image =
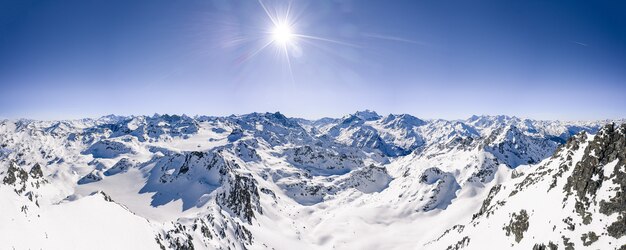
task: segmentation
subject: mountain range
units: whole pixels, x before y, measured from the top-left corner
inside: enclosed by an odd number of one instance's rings
[[[626,249],[626,120],[581,121],[577,122],[533,120],[507,116],[473,116],[464,120],[421,119],[407,114],[380,115],[366,109],[340,118],[312,120],[287,117],[280,113],[255,113],[223,117],[171,115],[135,116],[107,116],[96,119],[64,120],[60,121],[6,120],[0,122],[0,249],[507,249]]]

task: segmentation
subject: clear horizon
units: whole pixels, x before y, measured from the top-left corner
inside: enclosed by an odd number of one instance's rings
[[[484,0],[470,3],[446,1],[382,1],[368,2],[352,0],[333,1],[225,0],[175,2],[169,1],[87,1],[71,0],[63,3],[7,0],[0,3],[0,119],[26,119],[47,120],[94,118],[110,114],[126,115],[181,114],[223,116],[256,112],[280,112],[288,116],[311,119],[341,116],[370,108],[380,114],[408,114],[424,119],[466,119],[475,114],[506,115],[541,120],[583,121],[626,118],[626,10],[626,3],[611,1],[515,1],[507,2]]]
[[[42,118],[38,119],[36,118],[20,117],[12,118],[0,117],[0,120],[19,120],[50,121],[67,121],[85,119],[97,119],[109,116],[131,117],[136,116],[144,116],[148,117],[156,115],[176,115],[180,116],[184,115],[190,117],[199,117],[203,116],[214,117],[227,117],[232,115],[237,116],[247,115],[255,113],[263,114],[264,113],[274,113],[278,112],[289,118],[302,119],[313,121],[326,118],[337,119],[363,111],[372,111],[383,117],[390,115],[404,115],[402,114],[410,115],[425,121],[432,120],[462,121],[469,119],[473,116],[487,116],[491,117],[500,116],[505,116],[518,118],[523,120],[527,119],[539,121],[551,121],[574,122],[584,122],[609,121],[626,121],[626,118],[606,118],[586,120],[575,119],[571,120],[565,119],[542,119],[531,117],[502,114],[473,114],[466,117],[454,118],[428,117],[423,117],[409,113],[381,113],[374,110],[358,110],[338,116],[306,117],[288,114],[280,111],[274,111],[239,113],[234,113],[221,115],[209,114],[197,114],[175,113],[163,113],[141,114],[110,114],[91,116],[83,116],[63,118]]]

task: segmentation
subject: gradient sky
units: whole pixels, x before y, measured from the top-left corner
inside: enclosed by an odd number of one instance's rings
[[[278,46],[271,45],[254,54],[271,37],[267,33],[273,25],[258,1],[242,0],[163,1],[74,0],[56,1],[0,0],[0,118],[66,119],[116,114],[124,115],[161,113],[223,115],[271,111],[280,111],[287,115],[307,118],[336,117],[362,109],[372,109],[382,113],[407,113],[423,118],[466,118],[473,114],[503,114],[542,119],[597,119],[626,117],[626,1],[500,1],[457,1],[435,0],[380,1],[350,0],[296,0],[291,2],[291,19],[295,21],[293,32],[323,39],[299,39],[290,45],[289,64]],[[289,5],[288,1],[264,0],[269,12],[282,14]]]

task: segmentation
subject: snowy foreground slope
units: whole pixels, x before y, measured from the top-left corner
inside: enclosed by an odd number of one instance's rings
[[[286,117],[279,113],[261,113],[224,117],[196,117],[161,115],[124,117],[113,116],[69,121],[0,121],[0,249],[504,249],[626,249],[626,125],[621,121],[576,122],[540,121],[504,116],[474,116],[466,120],[423,120],[406,114],[381,116],[371,111],[363,111],[338,119],[326,118],[314,121]]]

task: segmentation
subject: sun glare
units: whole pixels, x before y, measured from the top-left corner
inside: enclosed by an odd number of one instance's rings
[[[294,36],[293,34],[290,26],[285,24],[277,24],[273,29],[271,33],[273,41],[283,45],[285,45],[292,41]]]

